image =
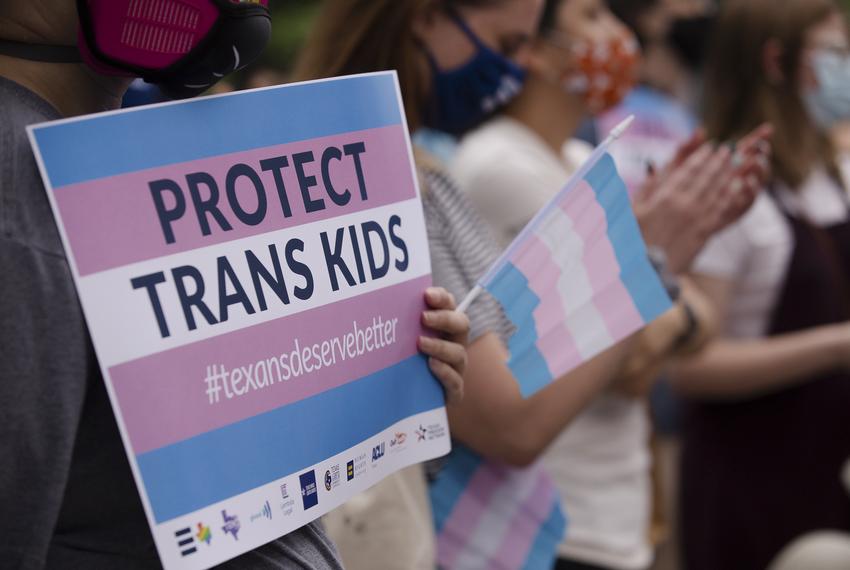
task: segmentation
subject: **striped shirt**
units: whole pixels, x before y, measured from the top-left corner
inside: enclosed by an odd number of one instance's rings
[[[489,229],[479,217],[468,198],[460,192],[449,176],[435,165],[420,167],[420,173],[423,184],[423,204],[431,254],[433,280],[435,284],[448,290],[460,302],[497,258],[501,251]],[[512,325],[505,316],[499,304],[485,291],[480,294],[467,311],[471,323],[470,342],[490,331],[498,334],[505,344],[513,331]]]

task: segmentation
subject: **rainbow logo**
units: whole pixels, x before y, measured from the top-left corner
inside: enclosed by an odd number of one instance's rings
[[[197,539],[201,542],[205,542],[209,546],[211,539],[211,531],[209,526],[205,526],[201,523],[197,523],[198,531],[196,534]]]

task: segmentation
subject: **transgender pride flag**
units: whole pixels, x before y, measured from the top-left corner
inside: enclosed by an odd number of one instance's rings
[[[464,310],[482,289],[487,289],[500,303],[517,330],[509,341],[510,358],[509,365],[526,397],[645,326],[671,307],[671,302],[648,258],[638,225],[631,209],[627,190],[606,148],[630,126],[627,120],[613,131],[562,189],[529,223],[463,302],[458,310]]]
[[[484,459],[462,444],[455,442],[451,454],[443,468],[430,486],[430,497],[437,535],[437,555],[439,568],[446,570],[486,569],[491,570],[526,570],[549,569],[554,565],[558,545],[563,539],[568,524],[561,506],[561,499],[555,484],[539,462],[525,469],[516,469]]]

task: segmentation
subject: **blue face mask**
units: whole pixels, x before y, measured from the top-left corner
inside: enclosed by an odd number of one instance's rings
[[[440,70],[432,54],[425,48],[432,70],[432,96],[425,122],[429,127],[452,134],[459,135],[483,122],[487,117],[513,99],[521,90],[525,77],[525,71],[510,60],[486,46],[458,15],[451,15],[458,26],[476,46],[476,54],[470,61],[458,68],[447,71]]]
[[[850,119],[850,57],[840,54],[825,50],[814,52],[811,58],[811,64],[818,83],[818,87],[804,94],[804,100],[808,111],[813,120],[824,130],[831,128],[838,122]]]

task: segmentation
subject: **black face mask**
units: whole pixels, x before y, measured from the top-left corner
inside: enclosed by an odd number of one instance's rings
[[[716,18],[713,14],[687,18],[681,18],[674,20],[668,33],[668,43],[675,51],[683,62],[693,71],[699,71],[704,65],[709,44],[712,34]]]

